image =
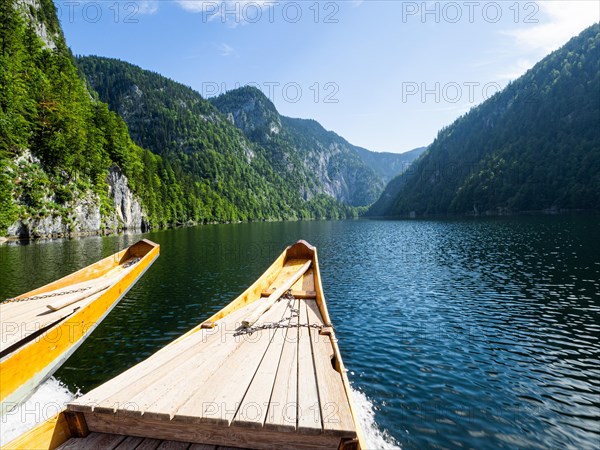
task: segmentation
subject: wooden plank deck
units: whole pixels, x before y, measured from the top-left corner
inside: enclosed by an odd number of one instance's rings
[[[57,450],[247,450],[238,448],[203,444],[197,444],[178,441],[153,439],[105,433],[98,433],[94,432],[83,438],[72,438],[60,446]]]
[[[302,449],[337,448],[341,439],[354,439],[356,431],[341,374],[332,366],[334,350],[329,336],[321,334],[318,327],[323,326],[323,318],[312,293],[317,292],[313,268],[309,269],[293,286],[291,291],[309,293],[298,298],[282,298],[263,314],[250,330],[240,334],[242,321],[264,307],[262,301],[304,265],[307,260],[292,260],[287,262],[261,298],[215,322],[215,328],[200,330],[162,349],[150,358],[70,404],[69,410],[83,413],[90,430],[97,433],[117,433],[130,436],[188,442],[191,449],[202,450],[199,445],[253,448],[297,448]]]
[[[135,267],[124,268],[122,264],[98,277],[43,293],[43,298],[27,300],[27,296],[24,301],[9,301],[0,303],[0,317],[2,324],[0,343],[0,355],[11,351],[12,346],[65,318],[99,298],[109,286],[116,283]],[[68,293],[68,292],[82,290],[81,292]],[[55,294],[51,297],[45,297],[49,294]],[[49,307],[50,304],[54,310]]]

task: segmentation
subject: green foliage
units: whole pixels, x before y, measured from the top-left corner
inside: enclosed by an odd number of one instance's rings
[[[82,58],[78,67],[64,41],[52,0],[41,0],[39,8],[9,0],[0,4],[0,164],[0,234],[17,218],[42,217],[59,214],[69,223],[69,203],[90,192],[98,195],[102,220],[112,214],[114,207],[108,193],[107,174],[115,166],[128,177],[130,187],[140,198],[152,226],[165,226],[173,224],[309,218],[318,217],[343,217],[353,215],[353,210],[329,198],[305,202],[292,182],[276,172],[265,155],[266,151],[250,142],[210,104],[189,88],[119,61],[96,58]],[[49,44],[43,43],[34,30],[41,26],[47,30]],[[32,152],[18,164],[12,163],[28,148]],[[128,121],[127,125],[115,111],[123,113]],[[84,82],[82,68],[89,77]]]
[[[117,111],[125,117],[129,131],[137,144],[161,156],[156,162],[150,161],[155,155],[143,154],[144,167],[152,167],[159,176],[130,177],[141,194],[150,212],[164,204],[166,209],[152,215],[159,224],[195,222],[223,222],[296,219],[322,217],[344,217],[354,215],[352,209],[330,198],[309,204],[300,197],[301,177],[281,171],[274,163],[269,150],[255,142],[251,142],[211,104],[190,88],[157,74],[118,60],[96,57],[83,57],[78,59],[78,65],[91,86],[113,111]],[[110,156],[122,166],[121,155],[114,153]]]
[[[600,27],[597,23],[544,59],[522,77],[439,133],[435,141],[407,174],[392,181],[380,199],[370,210],[371,215],[405,215],[413,211],[419,214],[473,213],[558,209],[600,209]]]

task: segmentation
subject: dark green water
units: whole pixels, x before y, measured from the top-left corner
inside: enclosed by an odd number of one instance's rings
[[[301,238],[318,246],[325,293],[353,386],[371,399],[378,426],[404,448],[597,448],[600,438],[600,225],[599,216],[573,217],[534,217],[480,220],[431,221],[368,221],[269,223],[211,226],[151,233],[144,236],[161,244],[161,257],[56,375],[73,390],[86,391],[145,358],[229,302],[259,276],[285,246]],[[0,246],[0,298],[10,297],[58,278],[136,241],[140,235]]]

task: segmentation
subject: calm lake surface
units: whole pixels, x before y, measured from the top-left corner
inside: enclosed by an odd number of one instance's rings
[[[302,238],[318,247],[325,293],[352,384],[372,401],[378,426],[405,449],[436,448],[597,448],[600,438],[600,216],[558,216],[468,220],[428,221],[362,221],[272,223],[208,226],[150,233],[143,236],[161,244],[161,257],[55,376],[72,389],[85,392],[139,362],[228,303],[260,275],[285,246]],[[11,297],[65,275],[137,241],[141,235],[119,236],[0,246],[0,298]]]

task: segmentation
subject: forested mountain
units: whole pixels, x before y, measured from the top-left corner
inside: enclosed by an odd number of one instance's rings
[[[386,215],[466,213],[502,213],[516,211],[555,209],[581,209],[600,208],[600,28],[597,23],[537,64],[523,76],[440,132],[434,142],[408,172],[392,181],[382,196],[370,209],[370,215]]]
[[[169,207],[168,198],[179,193],[180,187],[177,182],[167,185],[160,178],[171,169],[161,159],[135,145],[130,139],[124,122],[103,104],[92,99],[84,83],[78,76],[71,53],[65,43],[52,0],[4,0],[0,5],[0,168],[0,237],[13,225],[12,233],[28,235],[39,227],[41,234],[86,231],[114,230],[130,225],[134,219],[137,227],[165,216]],[[128,200],[126,209],[114,204],[115,191]],[[139,211],[138,197],[147,208],[143,214]],[[137,198],[130,198],[129,186],[135,191]]]
[[[315,195],[308,201],[303,199],[293,181],[277,173],[266,158],[266,151],[252,143],[210,104],[193,91],[156,75],[142,78],[145,93],[127,77],[147,74],[140,69],[114,61],[89,58],[81,65],[100,71],[91,83],[84,81],[64,40],[52,0],[7,0],[0,4],[0,162],[0,235],[42,236],[89,232],[113,232],[119,229],[195,222],[340,217],[355,215],[356,210],[325,195]],[[100,100],[91,87],[98,87],[102,98],[123,101],[122,109],[116,108],[130,124],[134,142],[123,119]]]
[[[118,60],[98,57],[83,57],[78,59],[78,64],[91,86],[105,102],[125,120],[134,141],[139,145],[163,157],[173,165],[176,171],[176,178],[190,188],[181,198],[181,210],[185,218],[197,221],[215,220],[220,221],[309,218],[314,217],[345,217],[356,213],[352,209],[324,195],[303,199],[299,193],[297,181],[281,174],[272,166],[266,150],[250,141],[213,106],[192,89],[158,74]]]
[[[377,199],[389,179],[401,172],[404,163],[410,163],[416,155],[402,155],[390,153],[378,153],[354,146],[335,133],[324,129],[319,123],[313,120],[298,119],[281,116],[271,101],[256,87],[243,87],[223,94],[210,100],[222,113],[226,114],[234,123],[250,140],[267,149],[270,161],[279,171],[289,177],[296,177],[305,199],[322,192],[346,203],[356,206],[367,206]]]

